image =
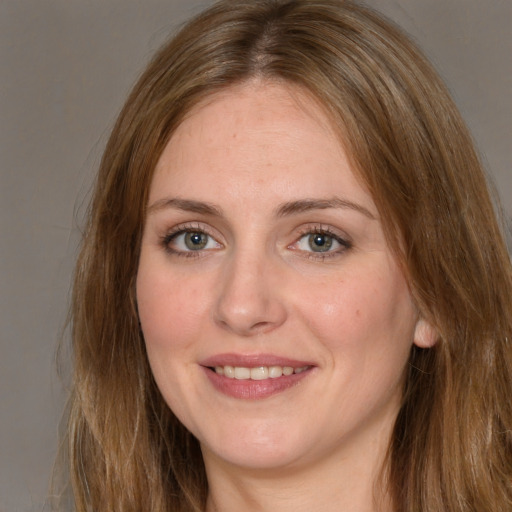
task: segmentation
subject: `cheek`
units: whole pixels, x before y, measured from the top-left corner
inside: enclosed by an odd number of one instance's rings
[[[153,264],[141,258],[137,280],[137,301],[140,320],[150,366],[157,385],[168,405],[178,417],[186,418],[189,416],[185,406],[188,389],[183,383],[192,383],[194,353],[194,342],[200,335],[203,322],[200,318],[204,302],[200,297],[201,285],[197,283],[181,280],[169,273],[169,269],[164,265]]]
[[[153,349],[175,350],[180,348],[198,332],[201,327],[201,322],[199,318],[203,316],[207,307],[204,295],[204,286],[193,280],[185,280],[174,277],[168,271],[159,271],[158,266],[146,265],[142,261],[137,278],[137,302],[141,325],[149,352]]]
[[[401,358],[411,347],[415,320],[415,312],[406,283],[397,269],[386,268],[387,272],[374,271],[347,273],[340,281],[331,280],[309,288],[314,291],[306,297],[304,293],[300,308],[303,316],[307,317],[307,323],[317,336],[334,351],[350,351],[367,359],[370,350],[383,354],[393,355],[397,350]]]

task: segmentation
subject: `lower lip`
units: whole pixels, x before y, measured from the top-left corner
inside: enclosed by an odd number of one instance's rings
[[[218,374],[210,368],[203,367],[206,374],[215,389],[230,397],[241,399],[253,400],[266,398],[282,392],[294,386],[309,375],[312,369],[311,367],[301,373],[275,378],[270,378],[262,380],[240,380],[223,376]]]

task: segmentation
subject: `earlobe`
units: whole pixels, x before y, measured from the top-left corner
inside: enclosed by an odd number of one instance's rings
[[[414,335],[414,344],[421,348],[431,348],[437,343],[438,339],[438,333],[436,329],[425,319],[420,317],[417,321],[415,328]]]

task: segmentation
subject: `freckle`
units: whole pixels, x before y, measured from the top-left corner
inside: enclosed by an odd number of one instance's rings
[[[356,311],[356,316],[361,316],[361,313],[359,309],[357,310]]]

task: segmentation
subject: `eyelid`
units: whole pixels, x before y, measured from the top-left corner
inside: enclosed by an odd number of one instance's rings
[[[179,224],[166,231],[160,238],[160,243],[169,254],[184,257],[199,257],[214,249],[199,249],[195,251],[193,250],[179,250],[171,248],[170,243],[179,236],[188,232],[205,234],[212,239],[220,246],[219,248],[223,247],[223,243],[219,241],[220,236],[217,234],[216,230],[211,229],[208,225],[196,222],[187,222],[185,223]]]
[[[340,256],[353,247],[353,244],[350,237],[346,234],[337,229],[335,229],[328,225],[322,224],[314,224],[301,227],[299,230],[299,235],[292,244],[287,247],[300,253],[303,253],[303,256],[310,259],[321,260],[338,257]],[[313,234],[323,234],[331,237],[340,244],[341,248],[331,251],[320,252],[302,250],[295,247],[305,236],[309,236]]]
[[[305,257],[316,260],[323,260],[340,256],[353,247],[353,245],[350,237],[340,230],[328,225],[318,223],[301,226],[298,230],[298,234],[295,239],[288,247]],[[170,245],[172,241],[180,235],[189,232],[203,233],[212,239],[217,244],[219,249],[224,247],[224,243],[218,240],[223,238],[217,231],[208,225],[198,222],[185,222],[174,226],[163,234],[160,238],[160,243],[169,254],[184,257],[198,257],[205,256],[205,254],[218,248],[206,248],[195,250],[185,250],[173,249]],[[338,249],[323,252],[309,251],[297,248],[297,245],[302,238],[313,234],[323,234],[331,237],[341,245]]]

